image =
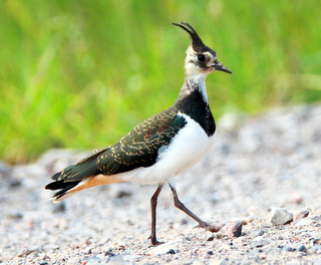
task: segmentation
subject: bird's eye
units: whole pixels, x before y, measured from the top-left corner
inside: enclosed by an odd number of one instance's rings
[[[198,55],[198,60],[201,61],[205,61],[205,56],[201,54],[202,55]]]

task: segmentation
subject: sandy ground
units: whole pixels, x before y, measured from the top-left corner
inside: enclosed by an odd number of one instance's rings
[[[185,171],[176,178],[177,189],[181,200],[194,212],[206,221],[223,227],[219,233],[207,232],[196,226],[195,222],[173,206],[172,196],[168,186],[163,190],[159,198],[157,213],[158,238],[167,243],[153,248],[148,239],[150,232],[150,198],[155,190],[156,186],[142,186],[131,183],[124,183],[90,189],[76,195],[59,204],[54,204],[49,200],[51,193],[43,189],[53,173],[81,158],[86,154],[63,150],[50,150],[33,164],[10,167],[0,162],[0,201],[1,219],[0,263],[7,264],[192,264],[321,264],[321,160],[321,105],[314,105],[272,110],[258,117],[226,115],[218,122],[215,146],[209,156],[192,168]]]

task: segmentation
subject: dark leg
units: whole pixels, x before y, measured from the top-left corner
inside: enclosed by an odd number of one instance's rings
[[[214,232],[218,232],[220,229],[219,227],[215,227],[208,224],[202,220],[193,213],[179,200],[177,192],[175,187],[169,183],[169,185],[172,191],[174,200],[174,204],[176,207],[184,212],[192,218],[197,222],[198,222],[200,226],[208,231]]]
[[[155,192],[151,198],[151,235],[150,237],[152,245],[159,245],[163,243],[158,241],[157,242],[156,233],[156,212],[157,200],[160,193],[163,187],[163,184],[160,184]]]

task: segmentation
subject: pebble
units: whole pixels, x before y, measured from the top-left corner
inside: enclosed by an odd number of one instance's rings
[[[13,211],[15,210],[11,211],[10,211],[7,216],[7,217],[11,219],[18,220],[23,218],[23,213],[19,211]]]
[[[132,192],[130,191],[125,190],[121,190],[117,193],[116,198],[120,199],[123,198],[130,197],[132,196]]]
[[[298,250],[298,251],[303,252],[305,252],[306,254],[307,250],[306,246],[302,245],[301,245]]]
[[[224,236],[224,231],[223,233],[219,231],[220,232],[218,232],[213,235],[215,237],[213,238],[222,239]]]
[[[257,236],[257,237],[253,239],[251,246],[254,247],[258,248],[261,247],[266,246],[264,245],[270,244],[270,241],[266,239],[265,239],[261,236]]]
[[[63,201],[59,203],[54,203],[52,207],[52,212],[55,213],[61,213],[66,211],[66,209],[65,202]]]
[[[115,254],[114,253],[110,251],[106,251],[105,254],[105,256],[115,256]]]
[[[169,249],[171,250],[168,250],[166,254],[176,254],[176,251],[173,249]]]
[[[273,226],[269,223],[262,223],[261,225],[260,223],[260,228],[267,230],[272,229]]]
[[[17,188],[21,186],[22,184],[22,182],[18,179],[14,178],[10,178],[8,182],[9,188]]]
[[[260,236],[262,236],[264,233],[265,232],[261,229],[254,229],[253,231],[252,229],[249,235],[250,238],[254,238]]]
[[[295,221],[305,218],[309,215],[309,211],[307,210],[303,210],[305,211],[302,211],[298,213],[294,216],[294,221]]]
[[[214,237],[216,236],[212,235],[208,237],[207,236],[207,241],[212,241],[216,238]]]
[[[285,225],[291,223],[293,220],[293,214],[288,212],[286,209],[274,209],[273,213],[272,214],[271,223],[276,226]]]
[[[226,235],[230,238],[236,238],[241,236],[242,234],[242,222],[240,221],[235,221],[237,222],[232,222],[227,225],[226,224],[225,231]]]
[[[313,240],[313,245],[317,246],[315,245],[321,245],[321,239],[318,238]]]
[[[295,248],[291,246],[286,246],[284,249],[285,251],[292,252],[296,251],[296,248]]]
[[[26,256],[34,252],[38,252],[39,250],[40,249],[36,246],[31,246],[29,247],[25,247],[20,250],[17,255],[19,257]]]

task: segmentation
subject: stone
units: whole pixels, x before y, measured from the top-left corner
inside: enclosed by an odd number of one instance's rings
[[[305,245],[301,245],[298,250],[300,252],[305,252],[306,254],[307,250],[307,249]]]
[[[241,236],[242,234],[242,222],[240,221],[235,221],[237,222],[232,222],[226,225],[225,228],[225,233],[228,237],[232,239],[232,238],[236,238]]]
[[[31,246],[29,247],[25,247],[20,250],[17,255],[19,257],[26,256],[34,252],[38,252],[39,250],[40,249],[36,246]]]
[[[118,191],[118,192],[116,196],[116,198],[120,199],[123,198],[130,197],[132,196],[132,192],[127,190],[122,190]]]
[[[10,178],[8,182],[9,189],[10,188],[17,188],[21,186],[22,184],[22,182],[18,179],[14,178]]]
[[[270,244],[270,241],[266,239],[265,239],[261,236],[257,236],[259,237],[254,238],[251,244],[252,247],[256,247],[257,248],[262,247],[266,245]]]
[[[213,236],[215,237],[213,238],[221,239],[225,236],[224,233],[223,233],[220,231],[216,233],[215,232]]]
[[[19,211],[10,211],[8,215],[6,216],[11,219],[18,220],[23,218],[23,213]]]
[[[170,249],[166,254],[176,254],[176,251],[174,249]]]
[[[56,203],[52,205],[52,212],[55,213],[61,213],[66,211],[66,208],[65,203],[63,200],[62,202]]]
[[[312,243],[313,243],[314,246],[319,245],[321,245],[321,239],[314,239]]]
[[[254,238],[260,236],[262,236],[264,233],[265,232],[261,229],[254,229],[253,231],[252,229],[249,235],[250,238]]]
[[[286,209],[274,209],[274,210],[272,214],[271,223],[275,226],[285,225],[291,223],[293,220],[293,214],[288,212]]]
[[[307,210],[303,210],[305,211],[302,211],[298,213],[294,216],[294,221],[295,221],[305,218],[309,215],[309,211]]]
[[[296,248],[295,248],[291,246],[286,246],[284,249],[285,251],[292,252],[296,251]]]

